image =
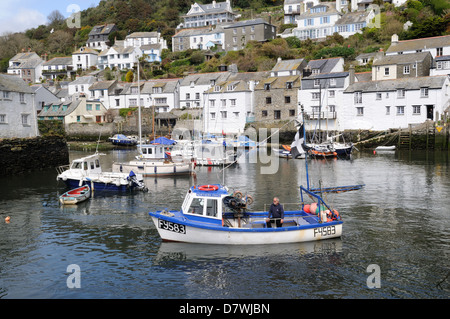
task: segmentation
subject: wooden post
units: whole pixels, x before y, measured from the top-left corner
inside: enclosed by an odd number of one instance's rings
[[[411,151],[412,143],[412,124],[409,124],[409,151]]]

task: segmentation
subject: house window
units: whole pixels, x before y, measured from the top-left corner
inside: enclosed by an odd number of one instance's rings
[[[386,115],[389,115],[390,113],[390,106],[387,106],[385,107],[386,111]]]
[[[405,89],[398,89],[397,92],[397,98],[402,99],[400,98],[405,98]]]
[[[289,115],[290,117],[295,116],[295,109],[290,109],[289,111]]]
[[[404,115],[404,112],[405,106],[397,106],[397,115]]]
[[[293,87],[293,82],[286,82],[286,89],[292,89]]]
[[[357,104],[361,104],[362,102],[362,92],[358,91],[360,92],[355,92],[354,95],[354,103]]]
[[[332,78],[331,80],[330,78],[330,86],[336,86],[336,79]]]
[[[7,123],[6,120],[6,115],[4,114],[0,114],[0,124],[3,124]]]
[[[10,99],[10,92],[8,91],[3,91],[3,98],[6,99]]]
[[[86,104],[86,110],[88,111],[92,111],[92,104]]]
[[[231,106],[236,106],[236,99],[230,99],[230,102]]]
[[[410,67],[411,66],[407,65],[405,66],[404,66],[403,70],[403,74],[410,74]]]
[[[357,115],[358,116],[363,116],[364,114],[364,108],[362,107],[356,107]]]
[[[274,119],[280,119],[281,117],[281,111],[279,110],[275,110],[274,113]]]
[[[186,93],[186,100],[190,100],[190,93]]]
[[[234,118],[239,118],[239,112],[233,112]]]
[[[221,112],[221,117],[222,119],[226,119],[227,117],[227,111],[221,111],[220,114]]]
[[[100,104],[97,104],[95,105],[96,111],[100,111]]]
[[[262,117],[267,117],[268,114],[266,110],[263,110],[262,113]]]
[[[423,87],[422,89],[421,87],[421,97],[428,97],[429,95],[429,89],[427,87]]]
[[[214,92],[220,92],[221,88],[220,86],[215,86],[214,88]]]
[[[271,97],[266,97],[266,104],[271,104],[272,102],[272,101]]]
[[[377,92],[376,95],[376,100],[381,100],[382,98],[382,93]]]
[[[312,92],[312,100],[319,100],[320,98],[320,93],[318,92]]]
[[[22,114],[21,117],[22,125],[29,125],[29,120],[28,122],[29,116],[28,114]]]
[[[289,96],[285,96],[285,103],[291,103],[291,97]]]
[[[226,99],[221,99],[221,103],[222,107],[226,107]]]
[[[210,114],[210,118],[213,119],[215,119],[216,113],[215,112],[211,112]]]
[[[436,49],[436,56],[442,56],[443,54],[443,48],[441,47],[437,48]]]
[[[413,115],[420,115],[421,110],[421,106],[419,105],[414,105],[412,106],[413,110]]]
[[[81,120],[81,116],[78,115],[77,118],[77,122],[80,122]]]
[[[269,91],[270,89],[270,83],[265,83],[264,86],[264,90]]]
[[[390,67],[386,67],[385,69],[384,67],[384,74],[385,76],[389,76],[390,73],[389,68]]]
[[[335,96],[335,91],[333,90],[329,90],[328,92],[329,98],[334,98]]]
[[[209,100],[210,106],[211,107],[215,107],[215,100]]]
[[[21,103],[25,103],[25,94],[23,93],[19,93],[20,104]]]
[[[200,93],[195,93],[195,99],[198,100],[200,99]]]
[[[316,87],[320,86],[320,79],[315,79],[314,82],[314,86]]]

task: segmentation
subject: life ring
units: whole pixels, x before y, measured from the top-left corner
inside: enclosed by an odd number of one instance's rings
[[[199,186],[198,189],[202,191],[214,191],[218,190],[219,187],[216,185],[201,185],[203,186]]]

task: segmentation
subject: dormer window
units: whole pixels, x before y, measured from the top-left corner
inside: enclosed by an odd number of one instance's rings
[[[270,83],[265,83],[264,86],[264,90],[266,91],[270,91]]]
[[[292,89],[293,87],[293,82],[286,82],[286,89]]]

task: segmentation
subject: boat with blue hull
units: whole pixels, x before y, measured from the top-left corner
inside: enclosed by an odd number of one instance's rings
[[[95,154],[73,160],[70,165],[60,166],[57,169],[58,173],[57,177],[57,181],[62,181],[70,188],[75,188],[84,185],[89,185],[92,191],[117,191],[122,192],[132,190],[146,190],[143,180],[142,175],[137,175],[133,172],[126,173],[106,172],[102,170],[99,156],[105,154],[95,153]]]
[[[299,210],[285,211],[283,227],[268,226],[266,220],[268,213],[263,211],[257,212],[251,212],[247,209],[252,200],[250,196],[236,195],[243,193],[239,192],[230,193],[227,187],[219,184],[192,186],[187,194],[180,210],[165,210],[148,213],[152,218],[163,241],[169,241],[208,244],[243,245],[249,245],[291,243],[305,242],[340,237],[342,233],[342,226],[343,222],[337,212],[330,209],[323,201],[319,195],[304,188],[300,188],[301,193],[305,192],[310,196],[316,199],[318,203],[318,213],[308,213],[299,204]]]

